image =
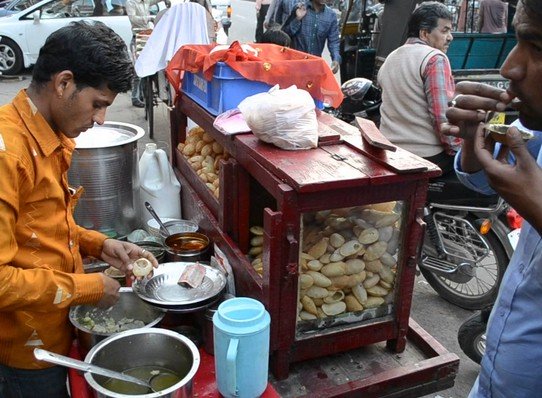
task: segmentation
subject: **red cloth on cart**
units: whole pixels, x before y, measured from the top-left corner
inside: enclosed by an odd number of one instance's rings
[[[254,44],[254,48],[258,51],[258,56],[244,52],[239,42],[235,41],[228,49],[210,53],[215,45],[186,45],[181,47],[174,56],[166,68],[166,76],[178,93],[180,89],[183,71],[194,73],[203,72],[204,77],[209,81],[212,79],[214,66],[219,61],[224,62],[231,68],[248,80],[264,82],[272,86],[278,83],[282,89],[294,85],[309,92],[312,97],[335,107],[339,106],[344,98],[339,85],[326,61],[322,58],[292,49],[273,44],[263,43]]]

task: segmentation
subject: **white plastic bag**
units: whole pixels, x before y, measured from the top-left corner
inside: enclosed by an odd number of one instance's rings
[[[316,117],[315,106],[313,99],[307,91],[299,89],[295,86],[280,90],[277,85],[267,92],[258,94],[245,98],[238,106],[247,124],[255,135],[261,140],[275,145],[283,149],[292,150],[316,148],[318,140],[318,125]]]

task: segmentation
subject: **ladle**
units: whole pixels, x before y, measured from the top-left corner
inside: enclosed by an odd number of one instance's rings
[[[161,228],[165,231],[167,235],[170,235],[170,233],[167,228],[163,223],[156,213],[153,208],[149,202],[145,201],[145,206],[149,212],[157,222]]]
[[[143,386],[155,392],[156,392],[151,386],[150,381],[148,382],[126,374],[104,368],[82,361],[47,351],[39,348],[34,348],[34,355],[36,359],[79,370],[108,377]]]

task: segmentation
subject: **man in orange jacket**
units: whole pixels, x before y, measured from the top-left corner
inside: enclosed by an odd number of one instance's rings
[[[75,145],[73,139],[96,123],[103,124],[106,110],[118,93],[129,91],[133,68],[127,49],[121,38],[102,23],[75,22],[50,35],[40,52],[28,89],[20,91],[11,103],[0,108],[0,223],[0,398],[66,397],[66,369],[35,360],[32,349],[40,347],[66,356],[73,341],[73,330],[68,319],[70,305],[93,304],[107,308],[118,301],[119,283],[101,273],[83,274],[82,254],[94,256],[129,274],[135,259],[145,256],[157,267],[156,258],[135,245],[111,239],[95,231],[90,231],[76,225],[73,216],[76,198],[67,181],[67,172]]]

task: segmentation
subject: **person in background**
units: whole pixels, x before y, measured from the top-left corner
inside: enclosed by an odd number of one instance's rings
[[[264,28],[269,29],[275,26],[282,26],[286,21],[291,14],[293,9],[296,5],[304,0],[271,0],[269,7],[264,20]]]
[[[99,22],[91,23],[77,21],[56,31],[49,36],[39,53],[29,87],[20,91],[11,103],[0,107],[0,172],[2,179],[0,190],[0,337],[0,397],[5,398],[66,398],[66,368],[38,361],[33,357],[33,350],[37,347],[67,356],[75,336],[68,317],[70,306],[92,304],[107,309],[119,300],[119,283],[101,273],[84,274],[82,256],[94,256],[130,275],[134,259],[145,257],[157,266],[156,258],[134,244],[111,239],[100,233],[77,226],[72,215],[80,190],[69,188],[67,174],[75,144],[73,139],[96,123],[102,125],[108,107],[119,93],[130,89],[133,67],[124,41],[111,29]]]
[[[93,0],[94,5],[93,16],[102,16],[104,12],[104,5],[102,2],[102,0]]]
[[[126,0],[106,0],[107,12],[108,10],[109,15],[126,15]]]
[[[209,0],[189,0],[192,2],[198,3],[204,7],[206,11],[207,23],[207,27],[209,38],[210,43],[215,43],[217,39],[217,33],[219,29],[218,23],[215,20],[212,14],[212,6]]]
[[[507,33],[508,15],[508,3],[503,0],[481,0],[479,6],[478,31],[481,33]]]
[[[135,62],[135,35],[140,31],[154,28],[153,27],[154,18],[150,12],[150,7],[155,4],[156,4],[163,0],[127,0],[125,5],[127,14],[131,24],[133,34],[132,43],[132,57]],[[141,79],[134,73],[134,79],[132,83],[132,106],[143,108],[145,105],[143,101],[143,91],[141,85]],[[165,0],[166,5],[169,9],[170,4],[171,4],[169,0]]]
[[[286,47],[291,47],[291,39],[286,33],[279,29],[272,28],[267,30],[262,34],[260,42],[263,43],[270,43],[275,44]]]
[[[263,33],[264,27],[264,21],[266,17],[271,1],[272,0],[256,0],[255,5],[256,12],[257,18],[257,22],[255,36],[255,42],[261,42],[261,38]]]
[[[391,142],[438,165],[442,169],[444,174],[453,172],[453,162],[454,156],[460,145],[460,139],[446,136],[441,132],[441,124],[446,121],[445,113],[454,92],[454,83],[448,58],[445,53],[452,40],[452,15],[446,6],[438,2],[424,2],[412,13],[408,25],[408,38],[405,44],[388,55],[378,73],[378,82],[382,89],[381,123],[380,130]]]
[[[293,47],[297,50],[303,51],[312,55],[321,56],[326,42],[331,56],[332,61],[330,66],[333,73],[336,73],[339,69],[341,58],[339,51],[340,44],[337,17],[334,11],[326,5],[329,0],[310,0],[305,3],[297,4],[295,10],[295,17],[286,25],[281,28],[293,39]]]
[[[496,192],[524,218],[518,243],[501,283],[498,296],[490,315],[486,335],[486,350],[481,362],[480,373],[470,393],[469,398],[527,398],[538,397],[542,388],[542,307],[540,303],[542,296],[542,150],[542,92],[539,85],[542,80],[542,62],[540,47],[542,40],[542,3],[538,0],[519,0],[513,23],[516,32],[517,44],[508,55],[500,70],[501,75],[510,81],[508,89],[504,90],[474,82],[463,82],[458,84],[456,94],[446,115],[449,122],[443,126],[444,133],[463,138],[462,148],[456,157],[455,169],[461,181],[478,192]],[[515,124],[533,130],[536,137],[524,143],[517,128],[508,128],[505,145],[496,144],[492,137],[486,137],[484,126],[487,111],[503,112],[508,105],[514,107],[519,113],[519,121]]]

